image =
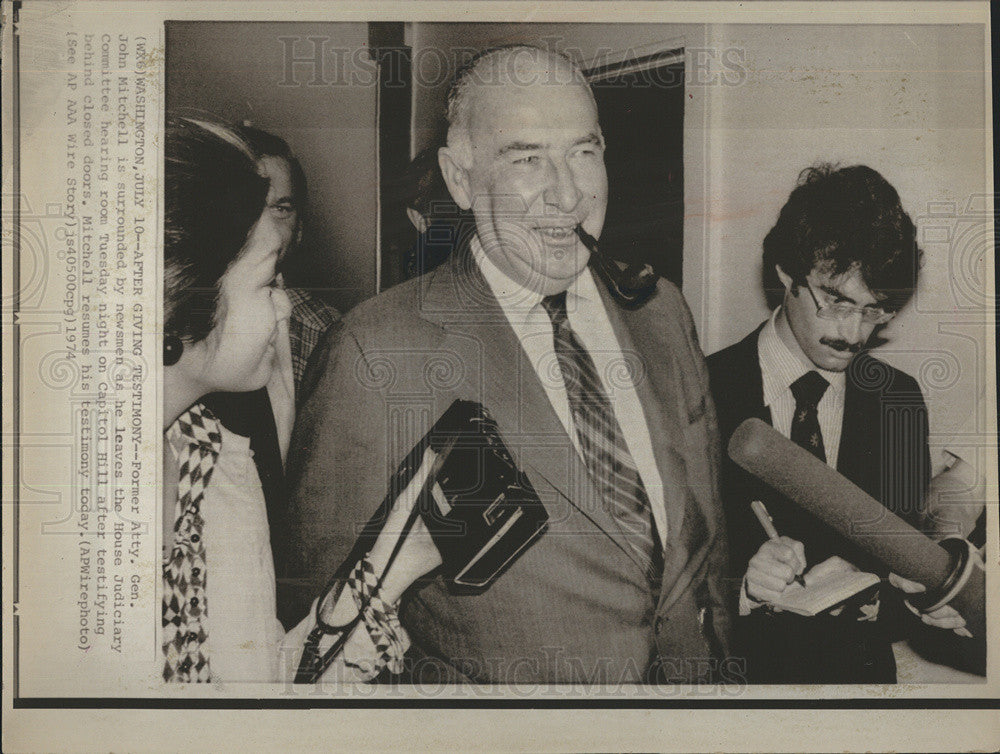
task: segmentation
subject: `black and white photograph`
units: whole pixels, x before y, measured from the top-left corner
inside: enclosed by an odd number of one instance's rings
[[[517,710],[589,715],[657,713],[658,738],[584,738],[568,726],[560,739],[467,740],[472,750],[796,749],[788,731],[740,733],[734,714],[836,711],[881,716],[995,709],[998,516],[990,13],[984,4],[927,3],[909,16],[900,2],[871,6],[762,3],[759,10],[657,3],[412,3],[375,8],[248,4],[252,12],[216,12],[217,4],[164,4],[125,23],[121,4],[96,3],[108,13],[18,11],[20,33],[6,31],[5,116],[16,124],[5,151],[4,221],[17,229],[4,269],[5,390],[13,408],[4,525],[9,561],[5,673],[15,708],[118,707],[284,710],[341,713],[455,712]],[[713,739],[696,714],[730,715],[728,737]],[[402,728],[358,747],[383,749],[407,740]],[[831,748],[883,750],[859,734]],[[670,720],[704,736],[669,738]],[[362,740],[345,716],[342,747]],[[273,729],[250,749],[283,746]]]
[[[971,83],[982,54],[974,28],[721,27],[615,24],[285,24],[177,22],[166,26],[164,464],[181,479],[164,478],[163,678],[177,682],[274,680],[293,669],[299,682],[323,677],[397,683],[558,684],[890,684],[899,680],[981,683],[985,674],[984,505],[977,454],[960,437],[974,427],[975,385],[939,335],[934,349],[913,351],[937,320],[931,302],[950,272],[919,232],[932,200],[981,172],[983,100]],[[806,58],[810,63],[782,77],[780,62]],[[850,74],[822,72],[853,59]]]

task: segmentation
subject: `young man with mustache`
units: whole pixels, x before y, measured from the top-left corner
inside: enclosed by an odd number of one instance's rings
[[[916,381],[866,352],[875,334],[909,301],[916,285],[920,256],[913,223],[902,207],[897,192],[877,171],[863,165],[838,169],[824,165],[805,170],[763,243],[764,284],[775,312],[742,341],[708,358],[723,440],[746,418],[759,417],[833,467],[902,518],[917,523],[929,480],[927,409]],[[723,500],[728,520],[732,575],[742,581],[734,654],[746,656],[750,683],[894,683],[897,677],[891,642],[904,621],[913,619],[901,604],[900,592],[887,586],[809,618],[767,607],[797,577],[803,575],[807,586],[822,574],[855,568],[887,576],[884,568],[852,543],[727,460],[723,475]],[[764,501],[781,539],[770,540],[749,507],[753,500]],[[928,624],[961,629],[961,619],[950,613],[923,617]],[[891,583],[910,592],[920,588],[893,575]]]

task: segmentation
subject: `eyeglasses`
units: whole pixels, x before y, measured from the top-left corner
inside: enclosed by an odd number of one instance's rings
[[[881,309],[873,307],[859,307],[843,302],[829,303],[821,306],[807,279],[805,285],[817,309],[817,316],[824,319],[842,321],[848,319],[856,314],[860,314],[863,322],[873,325],[881,325],[887,323],[895,317],[895,312],[886,312]]]

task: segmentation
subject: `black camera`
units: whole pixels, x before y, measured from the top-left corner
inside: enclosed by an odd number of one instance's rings
[[[548,516],[529,480],[515,464],[495,422],[483,406],[475,402],[455,400],[424,439],[439,455],[439,470],[434,480],[426,485],[420,504],[420,513],[442,557],[441,573],[459,587],[483,590],[546,528]]]

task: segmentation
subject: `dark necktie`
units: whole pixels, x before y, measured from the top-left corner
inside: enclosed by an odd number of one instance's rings
[[[200,507],[221,448],[221,430],[218,422],[211,412],[200,403],[196,403],[179,417],[168,431],[168,440],[178,440],[180,463],[173,546],[163,566],[163,599],[162,608],[163,650],[165,655],[164,680],[171,682],[207,682],[211,680],[207,643],[208,638],[206,589],[207,577],[207,561],[203,537],[204,521]]]
[[[822,461],[827,462],[825,448],[818,420],[818,405],[830,384],[817,371],[809,371],[791,384],[790,388],[796,400],[796,406],[791,428],[791,439],[796,443],[810,452]],[[836,607],[825,610],[823,614],[849,623],[873,621],[877,619],[879,606],[879,592],[866,590],[849,599],[845,607],[838,610]],[[808,536],[803,538],[808,553],[813,540]]]
[[[642,565],[652,588],[657,592],[663,570],[663,552],[651,515],[651,507],[635,462],[630,453],[609,399],[604,390],[592,359],[569,325],[564,292],[543,298],[542,303],[553,325],[555,350],[566,390],[580,449],[593,484],[600,493],[604,507],[616,522],[622,534]]]
[[[791,384],[790,388],[796,401],[795,412],[791,426],[791,440],[812,453],[822,461],[826,461],[825,449],[818,419],[818,404],[830,384],[816,371],[809,371]]]

